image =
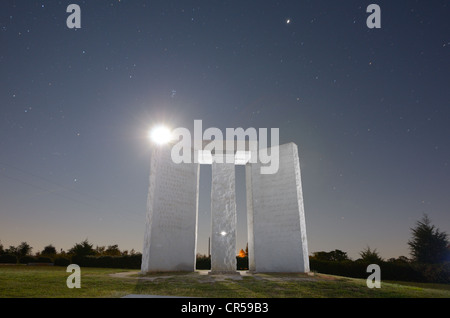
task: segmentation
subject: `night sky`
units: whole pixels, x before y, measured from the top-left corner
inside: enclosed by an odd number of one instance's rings
[[[374,248],[385,258],[409,255],[407,243],[411,236],[410,229],[425,212],[442,231],[450,233],[450,1],[355,1],[170,1],[166,0],[68,1],[1,0],[0,9],[0,239],[5,248],[26,241],[37,251],[49,244],[65,250],[86,238],[95,246],[118,244],[120,249],[141,251],[143,242],[151,145],[147,137],[148,128],[159,123],[192,129],[194,119],[202,119],[204,128],[280,128],[280,143],[295,142],[298,146],[301,163],[309,252],[341,249],[354,258],[367,246]],[[206,254],[210,225],[210,166],[201,166],[198,252]],[[243,167],[237,167],[238,250],[246,247],[245,175]],[[66,8],[71,2],[81,6],[81,29],[68,29]],[[381,29],[368,29],[366,7],[375,2],[381,7]]]

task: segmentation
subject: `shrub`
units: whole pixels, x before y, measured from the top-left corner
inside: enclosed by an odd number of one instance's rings
[[[196,260],[196,269],[199,270],[210,270],[211,268],[211,259],[210,255],[209,257],[205,255],[197,255]],[[241,257],[237,256],[236,259],[237,266],[237,270],[248,270],[248,257]]]
[[[450,262],[438,264],[415,264],[414,266],[416,270],[420,272],[425,282],[436,283],[450,283]]]
[[[52,259],[48,257],[45,257],[41,256],[37,258],[36,262],[39,263],[53,263]]]
[[[382,280],[389,280],[422,282],[431,283],[450,283],[450,263],[436,264],[401,263],[399,262],[379,262],[378,264],[380,267]],[[310,263],[311,270],[326,274],[329,274],[357,278],[366,278],[371,274],[366,272],[367,267],[369,263],[360,260],[356,261],[346,261],[342,262],[322,261],[311,258]]]
[[[11,254],[2,254],[4,255],[0,255],[0,263],[5,264],[16,264],[17,262],[17,257],[15,255]]]
[[[71,264],[71,263],[70,259],[63,257],[56,257],[54,260],[54,265],[57,266],[62,266],[66,267]]]
[[[197,255],[196,260],[196,269],[199,270],[210,270],[211,268],[211,258],[207,256],[203,255]]]
[[[22,264],[35,263],[37,262],[37,258],[36,258],[32,256],[23,256],[19,258],[19,263]]]
[[[421,282],[426,281],[423,276],[422,273],[415,268],[410,263],[388,262],[381,262],[380,265],[381,275],[381,279],[387,280],[410,281]]]
[[[133,254],[135,255],[113,256],[99,256],[101,257],[93,256],[74,256],[72,259],[72,263],[80,266],[89,267],[117,268],[136,269],[141,269],[142,254]]]
[[[248,270],[249,266],[248,258],[247,256],[245,257],[238,257],[236,258],[237,262],[237,270]]]

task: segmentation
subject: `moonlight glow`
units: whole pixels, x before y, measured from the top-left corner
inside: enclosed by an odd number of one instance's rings
[[[162,125],[154,128],[149,132],[149,136],[150,140],[157,144],[161,145],[166,144],[172,140],[172,133],[170,129],[167,127]]]

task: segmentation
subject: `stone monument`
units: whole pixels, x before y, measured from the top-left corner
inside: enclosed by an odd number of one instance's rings
[[[175,164],[171,159],[171,145],[166,145],[153,148],[151,161],[145,235],[141,271],[145,272],[158,271],[194,271],[196,254],[199,186],[199,164],[212,164],[211,213],[212,222],[211,237],[211,274],[220,273],[236,273],[236,211],[235,188],[235,164],[246,165],[247,218],[248,238],[249,270],[256,272],[309,272],[309,265],[305,218],[298,151],[294,142],[279,146],[279,170],[273,174],[261,174],[261,163],[251,163],[252,152],[247,144],[245,149],[236,148],[233,154],[234,164],[224,160],[218,162],[215,154],[194,148],[202,159],[197,163],[185,163]]]

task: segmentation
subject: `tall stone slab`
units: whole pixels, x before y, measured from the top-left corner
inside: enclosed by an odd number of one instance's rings
[[[171,158],[171,145],[156,146],[152,152],[149,182],[146,223],[141,270],[142,272],[157,271],[195,271],[195,266],[197,231],[198,207],[199,164],[174,164]]]
[[[236,272],[236,226],[237,220],[236,211],[235,178],[235,167],[234,163],[229,164],[225,163],[220,163],[212,162],[212,169],[211,206],[212,231],[211,236],[211,274],[218,273],[231,273]]]
[[[276,174],[260,174],[261,163],[247,164],[246,171],[247,207],[249,266],[250,271],[263,272],[309,272],[309,262],[305,218],[298,151],[297,146],[293,143],[289,143],[279,146],[279,168]]]

